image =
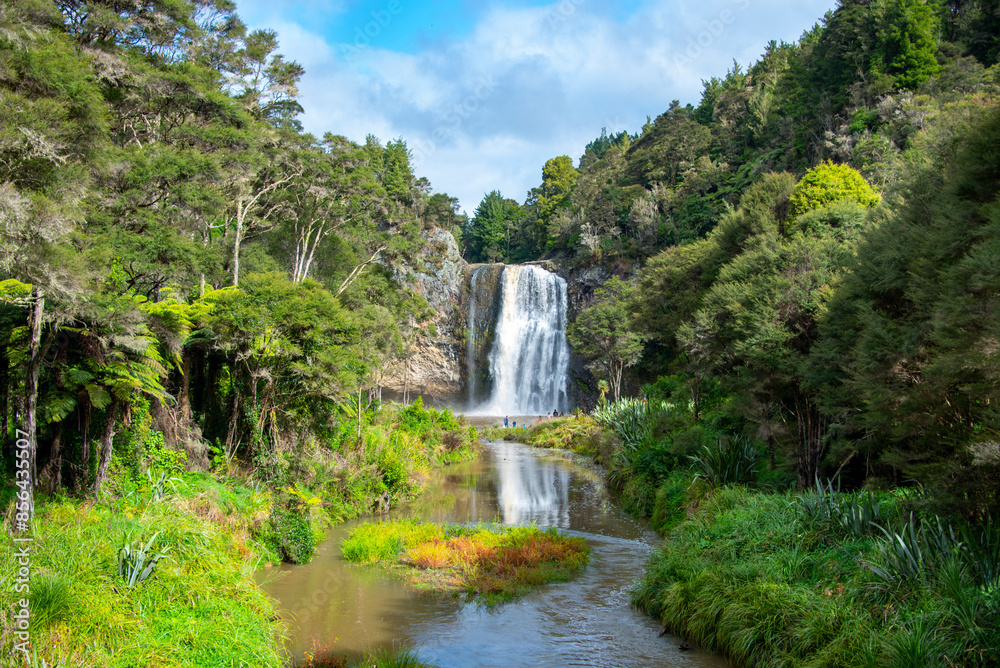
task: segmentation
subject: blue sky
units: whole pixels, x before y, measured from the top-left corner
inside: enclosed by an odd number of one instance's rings
[[[551,156],[568,155],[577,161],[586,145],[602,130],[638,132],[645,120],[664,112],[672,99],[698,104],[702,79],[723,75],[735,60],[745,66],[754,61],[770,40],[795,41],[837,3],[833,0],[628,0],[622,2],[514,0],[492,2],[403,0],[237,0],[239,13],[250,27],[276,29],[282,53],[306,67],[300,90],[304,127],[318,136],[328,131],[361,142],[370,132],[384,141],[402,137],[413,152],[417,174],[429,178],[435,191],[457,196],[470,215],[485,193],[497,188],[506,196],[522,202],[530,188],[540,183],[542,166]]]

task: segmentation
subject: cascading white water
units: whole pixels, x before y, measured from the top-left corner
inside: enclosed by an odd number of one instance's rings
[[[502,299],[494,333],[494,340],[488,357],[493,384],[489,399],[474,410],[484,414],[543,415],[556,410],[562,412],[568,411],[567,376],[570,355],[565,333],[567,316],[567,297],[566,280],[535,265],[509,265],[504,268],[501,280]]]

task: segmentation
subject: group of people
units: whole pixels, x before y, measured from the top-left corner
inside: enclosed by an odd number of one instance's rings
[[[514,419],[509,425],[508,416],[504,416],[503,426],[506,428],[512,428],[517,429],[517,423]],[[527,430],[527,425],[522,423],[523,428]]]
[[[549,419],[561,417],[565,417],[565,413],[561,413],[558,411],[552,411],[543,418],[543,416],[539,415],[536,423],[541,424],[544,419]],[[506,428],[517,428],[517,424],[516,420],[510,421],[509,416],[505,416],[503,420],[503,426]],[[527,430],[527,425],[522,423],[523,428]]]

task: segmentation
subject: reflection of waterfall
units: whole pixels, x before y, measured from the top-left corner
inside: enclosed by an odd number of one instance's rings
[[[498,500],[503,523],[510,525],[527,525],[533,522],[542,527],[570,528],[569,495],[570,475],[567,469],[539,459],[514,447],[507,447],[498,452],[499,485]]]
[[[540,415],[556,410],[564,412],[569,408],[567,392],[567,374],[569,363],[569,348],[565,337],[567,305],[566,280],[534,265],[510,265],[503,268],[498,288],[502,292],[493,334],[493,339],[488,358],[492,384],[486,401],[473,409],[478,412],[492,414]],[[472,334],[470,338],[470,403],[481,389],[476,387]],[[470,322],[475,322],[477,300],[475,295],[470,307]],[[471,290],[477,290],[478,269],[472,278]]]

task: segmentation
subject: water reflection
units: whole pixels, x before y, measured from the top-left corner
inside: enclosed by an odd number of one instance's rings
[[[297,658],[317,639],[322,645],[337,637],[335,648],[352,656],[379,646],[402,643],[416,649],[422,659],[439,666],[697,666],[702,668],[727,666],[721,659],[699,652],[678,651],[679,638],[657,636],[657,622],[629,607],[629,588],[641,575],[646,558],[658,538],[644,524],[618,510],[601,494],[600,476],[571,456],[529,449],[516,443],[492,443],[479,460],[436,472],[420,500],[394,515],[439,522],[501,521],[506,524],[553,526],[586,538],[592,550],[591,565],[568,582],[545,585],[519,601],[490,610],[449,597],[415,590],[380,570],[343,563],[338,544],[353,525],[336,527],[309,566],[281,566],[278,577],[263,587],[278,600],[289,626],[288,650]]]
[[[539,460],[523,447],[508,443],[496,445],[494,452],[499,476],[499,505],[503,523],[509,525],[527,525],[534,523],[541,527],[570,528],[570,504],[569,499],[570,473],[568,469],[551,460]]]

